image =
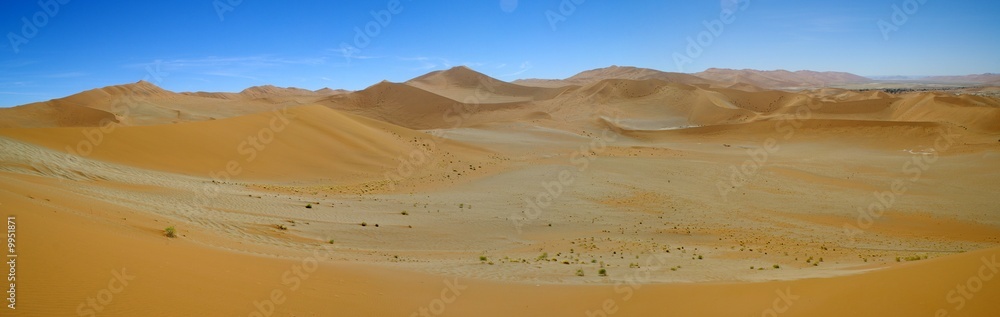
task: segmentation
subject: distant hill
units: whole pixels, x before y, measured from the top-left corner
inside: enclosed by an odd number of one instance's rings
[[[833,85],[867,83],[872,82],[872,79],[849,73],[841,72],[791,71],[782,70],[766,71],[747,69],[740,70],[712,68],[693,75],[706,79],[727,84],[747,84],[763,88],[774,89],[824,87]]]
[[[672,83],[676,83],[693,85],[702,84],[713,84],[710,80],[694,76],[689,74],[666,72],[645,68],[641,68],[626,66],[612,66],[608,67],[590,70],[579,73],[566,79],[525,79],[515,80],[514,83],[523,85],[547,87],[553,87],[573,85],[582,86],[595,83],[603,80],[612,79],[643,80],[654,79]]]
[[[442,71],[436,71],[408,80],[405,84],[438,94],[459,102],[472,103],[496,103],[519,102],[535,100],[548,100],[558,95],[565,89],[556,89],[545,87],[529,86],[506,82],[475,71],[465,66],[458,66]]]
[[[978,84],[995,85],[1000,85],[1000,74],[990,73],[960,76],[937,76],[925,77],[919,81],[942,83]]]
[[[0,109],[0,127],[90,127],[99,126],[108,122],[117,122],[123,125],[150,125],[209,120],[239,116],[268,111],[279,107],[309,103],[330,95],[297,88],[282,88],[271,86],[251,87],[240,93],[223,93],[211,92],[177,93],[166,90],[146,81],[140,81],[135,83],[98,88],[61,98],[9,108]]]

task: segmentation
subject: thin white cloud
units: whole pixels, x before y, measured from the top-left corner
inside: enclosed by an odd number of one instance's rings
[[[424,57],[399,57],[398,59],[402,61],[409,61],[416,62],[420,63],[420,65],[410,69],[412,70],[426,70],[438,68],[452,68],[452,63],[448,59],[435,57]]]
[[[341,57],[348,60],[355,59],[365,60],[366,59],[375,59],[381,57],[366,55],[361,55],[360,50],[347,48],[335,48],[331,49],[327,49],[328,52],[332,53],[336,56]]]
[[[146,66],[157,65],[167,70],[201,70],[213,68],[258,68],[273,67],[289,65],[321,65],[326,63],[325,57],[305,57],[293,58],[275,57],[264,55],[258,56],[224,57],[212,56],[200,58],[178,59],[161,59],[148,63],[130,64],[124,66],[132,68],[145,68]]]
[[[216,71],[213,71],[209,72],[204,72],[199,74],[214,76],[226,77],[235,78],[239,78],[255,80],[260,80],[259,78],[251,76],[236,73],[228,72]]]
[[[74,78],[87,76],[89,74],[82,72],[68,72],[64,73],[60,73],[44,75],[39,76],[39,77],[48,78]]]
[[[511,73],[498,76],[501,77],[511,77],[519,75],[526,72],[532,68],[533,68],[533,66],[530,61],[525,61],[520,64],[519,69],[518,71]]]

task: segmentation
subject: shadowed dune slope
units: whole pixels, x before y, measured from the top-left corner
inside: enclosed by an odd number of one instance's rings
[[[172,315],[243,316],[256,312],[272,312],[283,316],[335,311],[347,315],[407,316],[432,303],[449,285],[460,294],[444,310],[446,316],[588,316],[605,316],[605,309],[621,316],[667,315],[672,316],[932,316],[940,310],[951,316],[996,316],[1000,314],[997,260],[1000,249],[994,248],[893,265],[883,269],[848,276],[754,283],[709,283],[633,284],[633,279],[613,285],[563,285],[501,282],[437,276],[328,260],[344,251],[316,246],[310,255],[285,259],[214,250],[191,242],[187,239],[165,239],[158,234],[164,224],[113,205],[96,202],[84,196],[51,187],[55,182],[0,174],[0,196],[8,207],[22,211],[20,220],[48,229],[23,231],[23,258],[37,260],[19,268],[20,289],[18,312],[28,315],[69,316],[89,308],[86,304],[118,274],[131,277],[123,292],[115,294],[112,303],[104,306],[103,316],[145,316],[161,314],[168,306]],[[132,222],[95,219],[83,205],[128,217]],[[294,279],[293,269],[308,264],[312,269]],[[266,303],[274,291],[282,291],[280,303]],[[45,208],[27,197],[51,198]],[[46,236],[55,233],[65,238],[46,245]]]
[[[0,128],[23,127],[27,128],[50,127],[95,127],[105,123],[117,122],[116,116],[110,112],[59,102],[44,102],[30,104],[12,108],[0,108]]]
[[[1,129],[0,134],[62,151],[71,146],[76,153],[87,154],[88,147],[80,143],[93,145],[92,158],[151,169],[203,176],[225,174],[234,174],[235,179],[286,180],[305,181],[323,179],[334,181],[350,177],[379,178],[383,171],[398,164],[397,158],[430,143],[430,135],[366,118],[342,113],[319,105],[297,107],[222,120],[155,126],[131,127],[119,127],[109,133],[100,133],[96,128]],[[451,144],[455,150],[461,147]]]
[[[405,84],[426,90],[446,97],[455,101],[470,104],[502,103],[552,99],[572,87],[551,88],[523,86],[502,81],[488,76],[463,66],[459,66],[447,70],[432,72],[405,82]]]
[[[731,84],[742,83],[764,88],[775,89],[803,87],[819,87],[840,84],[867,83],[873,81],[868,78],[848,73],[841,72],[789,71],[783,70],[765,71],[745,69],[741,70],[711,68],[693,75],[720,83]]]
[[[115,117],[121,124],[130,126],[168,124],[219,119],[269,111],[278,107],[299,105],[317,100],[327,95],[299,89],[283,88],[268,86],[249,88],[242,93],[176,93],[165,90],[148,82],[141,81],[133,84],[111,86],[90,90],[62,98],[31,104],[9,109],[0,109],[0,127],[50,127],[99,126],[102,119]],[[83,109],[99,110],[98,112]]]
[[[524,107],[530,103],[520,102],[474,104],[463,103],[429,91],[406,84],[382,82],[357,92],[330,97],[318,102],[331,108],[359,115],[413,129],[429,129],[462,127],[479,123],[506,120],[519,117],[522,112],[531,110]],[[509,111],[514,111],[514,114],[504,114]]]
[[[654,79],[666,82],[693,85],[704,85],[719,84],[714,81],[689,74],[666,72],[652,69],[627,66],[612,66],[604,68],[600,68],[581,72],[571,77],[564,79],[523,79],[514,81],[515,84],[534,86],[547,87],[557,87],[573,85],[583,86],[610,79],[645,80],[650,79]]]

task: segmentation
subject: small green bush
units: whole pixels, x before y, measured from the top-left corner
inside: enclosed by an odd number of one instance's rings
[[[581,277],[585,275],[583,269],[578,269],[576,272],[577,277],[578,276],[582,276]]]
[[[603,268],[598,271],[599,276],[607,276],[607,272],[605,268],[604,270]]]
[[[176,230],[174,226],[172,226],[165,228],[164,231],[165,236],[172,238],[176,237]]]

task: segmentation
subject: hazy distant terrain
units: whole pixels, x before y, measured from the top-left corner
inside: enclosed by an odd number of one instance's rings
[[[691,74],[618,66],[587,71],[565,79],[498,80],[463,66],[434,72],[399,83],[384,81],[356,91],[257,86],[238,93],[172,92],[145,81],[90,90],[62,98],[0,110],[0,207],[18,211],[21,271],[19,315],[176,316],[311,316],[313,312],[410,316],[421,307],[447,304],[446,316],[580,316],[611,300],[617,316],[649,315],[756,316],[778,298],[793,300],[796,316],[848,316],[862,310],[869,316],[929,316],[941,307],[953,308],[955,281],[965,281],[1000,251],[1000,218],[995,197],[1000,187],[1000,101],[996,74],[909,81],[871,79],[847,73],[711,69]],[[955,316],[1000,315],[1000,289],[984,278],[982,286]],[[87,305],[116,276],[124,276],[126,292],[113,292],[113,305]]]

